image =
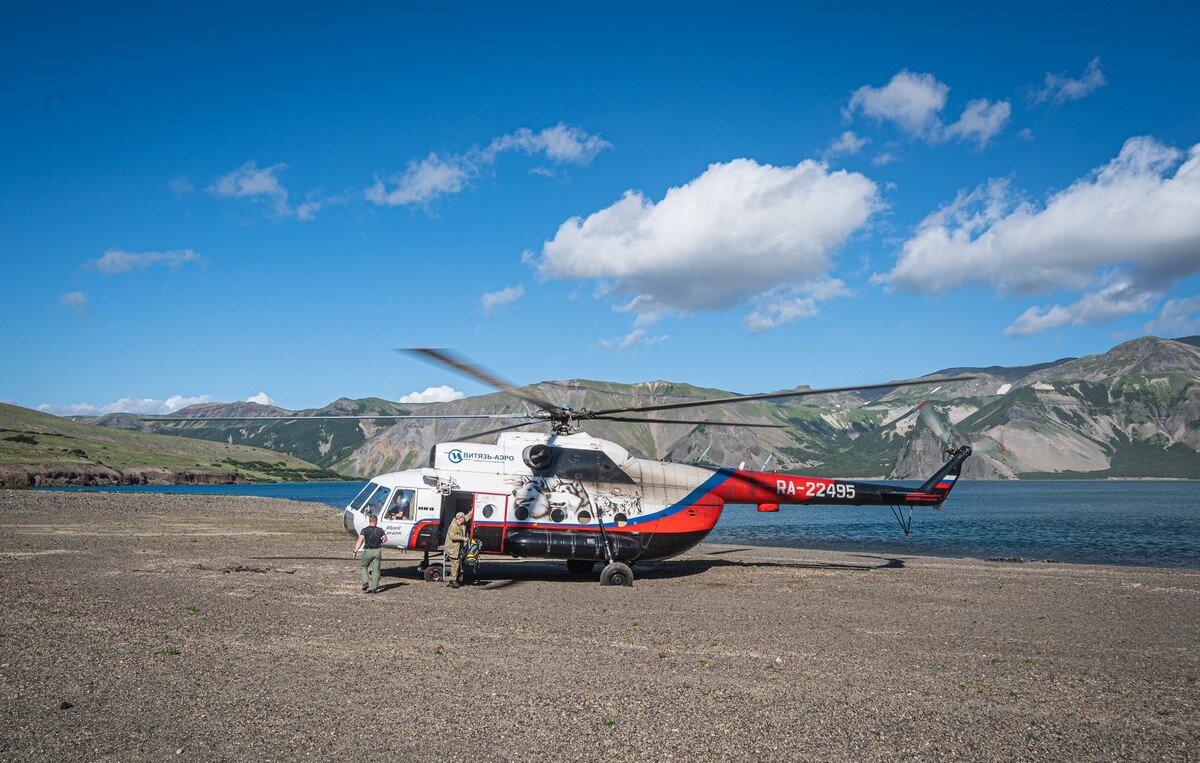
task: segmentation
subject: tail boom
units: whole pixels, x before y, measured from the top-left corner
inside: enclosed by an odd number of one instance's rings
[[[946,463],[919,488],[860,481],[835,479],[743,470],[733,470],[728,479],[712,492],[726,503],[757,503],[762,511],[773,511],[781,504],[839,505],[939,505],[944,501],[956,482],[966,458],[971,455],[971,447],[963,446],[952,453]]]

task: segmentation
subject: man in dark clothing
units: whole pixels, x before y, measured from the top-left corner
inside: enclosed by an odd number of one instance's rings
[[[354,555],[358,555],[361,549],[362,555],[359,565],[363,591],[374,594],[377,590],[380,577],[380,572],[382,544],[387,541],[387,537],[383,530],[377,526],[378,520],[373,514],[369,519],[369,525],[363,529],[358,538],[354,550]],[[370,581],[368,576],[370,570]]]

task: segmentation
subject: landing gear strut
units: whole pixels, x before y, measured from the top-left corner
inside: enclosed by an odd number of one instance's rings
[[[603,512],[597,509],[597,518],[601,540],[604,550],[607,563],[601,573],[600,580],[601,586],[632,586],[634,578],[632,571],[629,566],[615,560],[612,547],[609,542],[604,526]]]

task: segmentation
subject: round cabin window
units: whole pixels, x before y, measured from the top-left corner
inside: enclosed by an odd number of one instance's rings
[[[586,524],[590,522],[592,518],[592,516],[590,512],[586,510],[582,510],[578,512],[577,517],[578,522],[582,524]]]
[[[557,508],[552,511],[551,515],[551,519],[556,523],[563,522],[566,518],[566,513],[562,508]]]
[[[483,507],[482,512],[482,516],[486,519],[490,519],[496,511],[496,506],[493,504],[488,504]]]
[[[624,512],[619,512],[614,515],[614,519],[618,527],[622,527],[626,526],[628,522],[628,517]]]
[[[524,506],[519,506],[515,509],[514,514],[515,518],[519,521],[526,521],[529,517],[529,513],[528,509]]]

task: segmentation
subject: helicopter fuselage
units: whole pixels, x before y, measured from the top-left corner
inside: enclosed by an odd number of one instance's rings
[[[949,492],[970,448],[953,456],[921,489],[865,482],[723,468],[716,469],[637,458],[617,444],[582,433],[562,435],[511,432],[502,434],[494,445],[446,442],[433,447],[428,467],[375,476],[344,511],[344,527],[357,535],[373,514],[388,537],[386,547],[430,552],[440,546],[451,518],[461,510],[470,520],[472,538],[481,542],[484,554],[564,559],[638,561],[664,559],[680,554],[702,541],[714,527],[727,503],[756,504],[760,511],[776,511],[781,504],[939,505]]]

